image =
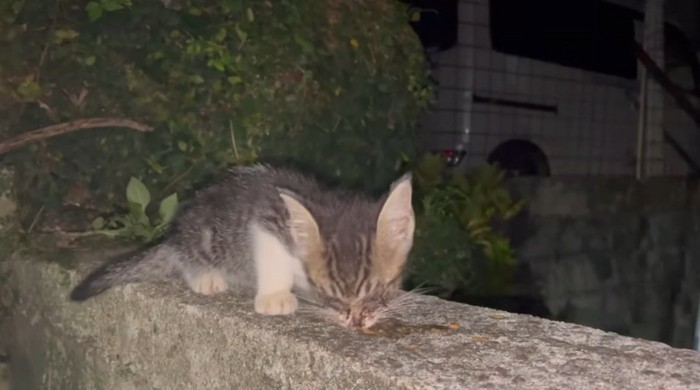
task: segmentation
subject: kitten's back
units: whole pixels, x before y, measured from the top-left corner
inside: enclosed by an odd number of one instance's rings
[[[236,277],[232,283],[245,284],[254,280],[251,240],[251,225],[256,223],[277,238],[293,253],[294,244],[288,228],[289,214],[280,196],[280,191],[293,193],[313,215],[323,238],[338,243],[340,251],[349,254],[344,262],[352,261],[356,237],[372,235],[376,228],[376,221],[381,204],[361,194],[325,187],[315,179],[295,171],[261,165],[233,168],[223,180],[199,192],[192,201],[190,207],[184,210],[174,225],[171,243],[183,252],[202,251],[208,255],[215,266],[223,267]],[[349,277],[356,267],[350,264],[340,264],[339,269],[347,269]],[[197,266],[197,254],[193,253],[187,260],[193,260],[193,265]]]
[[[280,197],[280,190],[285,189],[316,200],[310,203],[315,203],[325,197],[318,194],[326,193],[316,180],[295,171],[262,165],[232,168],[219,182],[198,192],[187,207],[183,209],[173,224],[171,237],[166,241],[184,254],[184,266],[201,267],[209,265],[226,269],[233,277],[232,283],[245,286],[251,283],[255,277],[252,257],[252,246],[251,228],[253,224],[258,224],[278,239],[292,252],[293,246],[287,224],[289,215]]]

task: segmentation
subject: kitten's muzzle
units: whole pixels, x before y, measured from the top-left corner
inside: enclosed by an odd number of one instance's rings
[[[376,321],[373,315],[365,309],[357,308],[347,312],[345,320],[348,327],[357,328],[359,329],[372,327]]]

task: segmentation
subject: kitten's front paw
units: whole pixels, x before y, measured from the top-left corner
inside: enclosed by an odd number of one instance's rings
[[[192,290],[199,294],[206,295],[210,295],[223,292],[228,289],[228,285],[222,274],[214,271],[215,272],[206,272],[198,275],[188,282]]]
[[[257,295],[255,299],[255,312],[265,315],[286,315],[294,313],[298,306],[298,302],[296,296],[290,292],[286,291],[282,291],[264,295]]]

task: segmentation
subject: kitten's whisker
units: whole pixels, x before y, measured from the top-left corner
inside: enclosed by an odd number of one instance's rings
[[[298,310],[302,310],[303,312],[312,313],[317,313],[327,311],[328,309],[322,306],[310,304],[305,304],[299,306]]]
[[[385,310],[389,311],[394,313],[403,312],[409,309],[416,307],[415,305],[411,305],[407,304],[405,305],[399,305],[387,306]]]
[[[390,301],[388,305],[394,306],[395,305],[401,305],[407,303],[411,303],[416,301],[415,297],[411,296],[403,296],[397,298]]]
[[[326,308],[326,309],[319,310],[317,313],[322,318],[330,322],[336,323],[342,325],[342,322],[335,311]]]
[[[415,294],[408,294],[401,296],[392,300],[391,301],[391,302],[399,304],[406,303],[418,303],[419,301],[419,296],[413,295]]]
[[[300,305],[297,310],[298,313],[309,314],[314,314],[318,312],[319,310],[319,308],[318,307],[310,306]]]
[[[313,305],[318,306],[323,306],[321,302],[315,297],[307,295],[303,295],[297,294],[297,298],[302,302]]]
[[[395,307],[406,305],[414,305],[418,303],[419,303],[415,296],[414,296],[407,294],[406,295],[400,296],[388,302],[386,306]]]
[[[304,305],[306,306],[300,306],[300,310],[302,307],[304,308],[304,312],[313,313],[313,314],[325,316],[329,314],[333,314],[335,312],[330,309],[326,307],[318,305]]]
[[[402,312],[401,310],[383,309],[385,310],[378,311],[376,315],[383,317],[381,318],[386,318],[399,316]]]
[[[395,316],[393,312],[389,310],[388,310],[381,309],[376,312],[375,313],[375,323],[378,322],[388,319],[394,318]]]
[[[396,298],[388,302],[386,306],[380,311],[392,314],[399,314],[399,313],[415,307],[419,305],[419,303],[416,298],[416,296],[410,293],[402,293]]]
[[[419,285],[408,291],[405,291],[405,293],[408,293],[420,295],[425,295],[431,292],[438,290],[434,287],[429,287],[421,285]]]

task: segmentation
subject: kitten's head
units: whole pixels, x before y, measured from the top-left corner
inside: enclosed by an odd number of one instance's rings
[[[401,278],[406,260],[413,243],[415,219],[411,201],[412,196],[411,175],[407,174],[392,184],[389,194],[378,202],[355,199],[339,199],[333,202],[332,210],[304,206],[305,201],[289,191],[281,190],[280,195],[290,215],[289,228],[299,257],[303,264],[309,281],[319,302],[332,309],[336,318],[345,326],[356,328],[368,328],[380,319],[391,314],[400,295]],[[316,215],[309,210],[316,210]]]

